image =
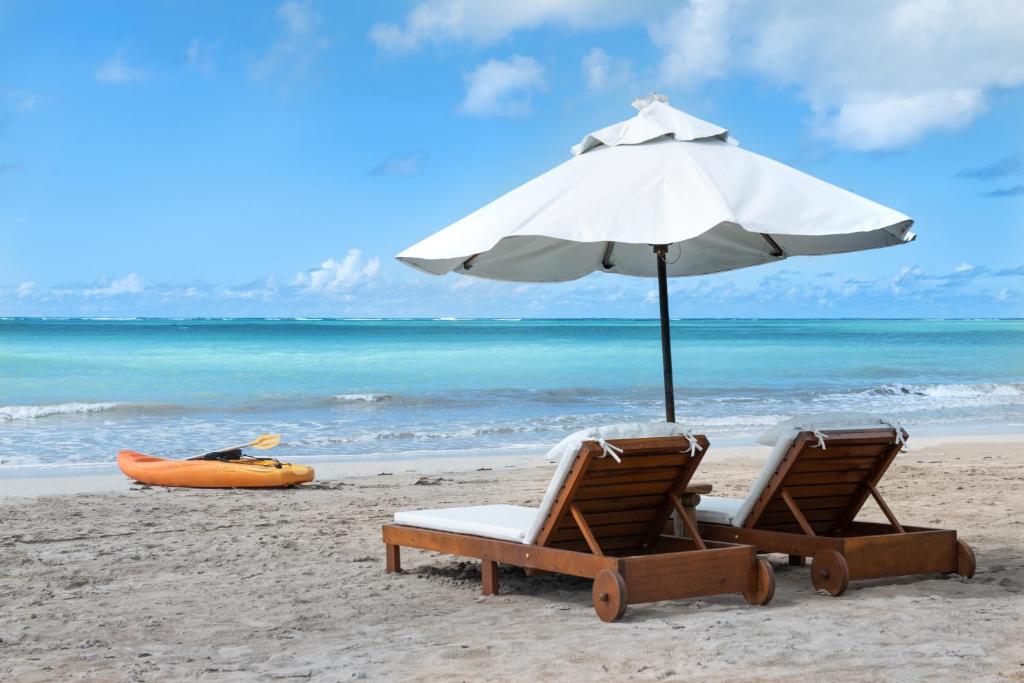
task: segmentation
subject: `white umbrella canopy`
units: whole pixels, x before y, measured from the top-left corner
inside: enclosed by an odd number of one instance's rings
[[[596,271],[658,278],[667,422],[675,421],[666,277],[707,274],[777,261],[793,256],[851,252],[901,244],[915,239],[908,216],[740,147],[727,130],[669,106],[665,96],[653,94],[632,103],[640,112],[633,118],[588,134],[572,150],[572,158],[400,253],[396,259],[431,274],[458,273],[482,278],[521,282],[555,282],[576,279]]]
[[[596,271],[652,277],[657,273],[650,245],[668,245],[667,276],[699,275],[735,269],[797,256],[851,252],[911,242],[910,217],[738,146],[725,129],[670,107],[663,96],[652,96],[633,103],[641,110],[635,117],[590,134],[572,149],[572,158],[400,253],[397,260],[432,274],[455,272],[490,279],[525,282],[569,281]]]

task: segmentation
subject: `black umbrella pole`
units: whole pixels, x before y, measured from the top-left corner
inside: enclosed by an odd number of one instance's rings
[[[675,408],[671,346],[671,340],[666,265],[665,258],[667,251],[667,245],[655,245],[654,250],[656,255],[659,299],[661,337],[662,347],[666,422],[675,422]]]

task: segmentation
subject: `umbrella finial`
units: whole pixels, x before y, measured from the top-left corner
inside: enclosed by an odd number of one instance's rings
[[[631,104],[636,110],[642,110],[646,107],[655,102],[659,102],[667,105],[669,100],[668,96],[660,93],[652,92],[646,96],[635,99]]]

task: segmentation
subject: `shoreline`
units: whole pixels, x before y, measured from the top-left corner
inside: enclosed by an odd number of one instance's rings
[[[533,468],[548,466],[544,450],[491,455],[469,450],[460,455],[447,450],[443,456],[424,455],[422,451],[412,457],[388,456],[361,459],[348,457],[311,463],[317,472],[314,484],[331,482],[346,478],[357,478],[401,474],[432,475],[492,470]],[[121,474],[113,463],[99,465],[36,467],[0,469],[0,503],[50,496],[127,492],[137,488],[138,484]],[[950,446],[1003,444],[1024,445],[1024,433],[962,434],[910,437],[907,453],[912,455],[916,450]],[[769,447],[758,444],[716,446],[712,444],[704,463],[747,458],[761,460],[769,453]]]

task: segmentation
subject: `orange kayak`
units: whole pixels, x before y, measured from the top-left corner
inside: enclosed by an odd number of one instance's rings
[[[307,466],[278,463],[273,460],[234,460],[225,462],[210,460],[172,460],[154,457],[128,450],[119,453],[117,458],[118,466],[125,475],[142,483],[159,486],[209,488],[267,488],[288,486],[311,481],[315,475],[313,468]]]

